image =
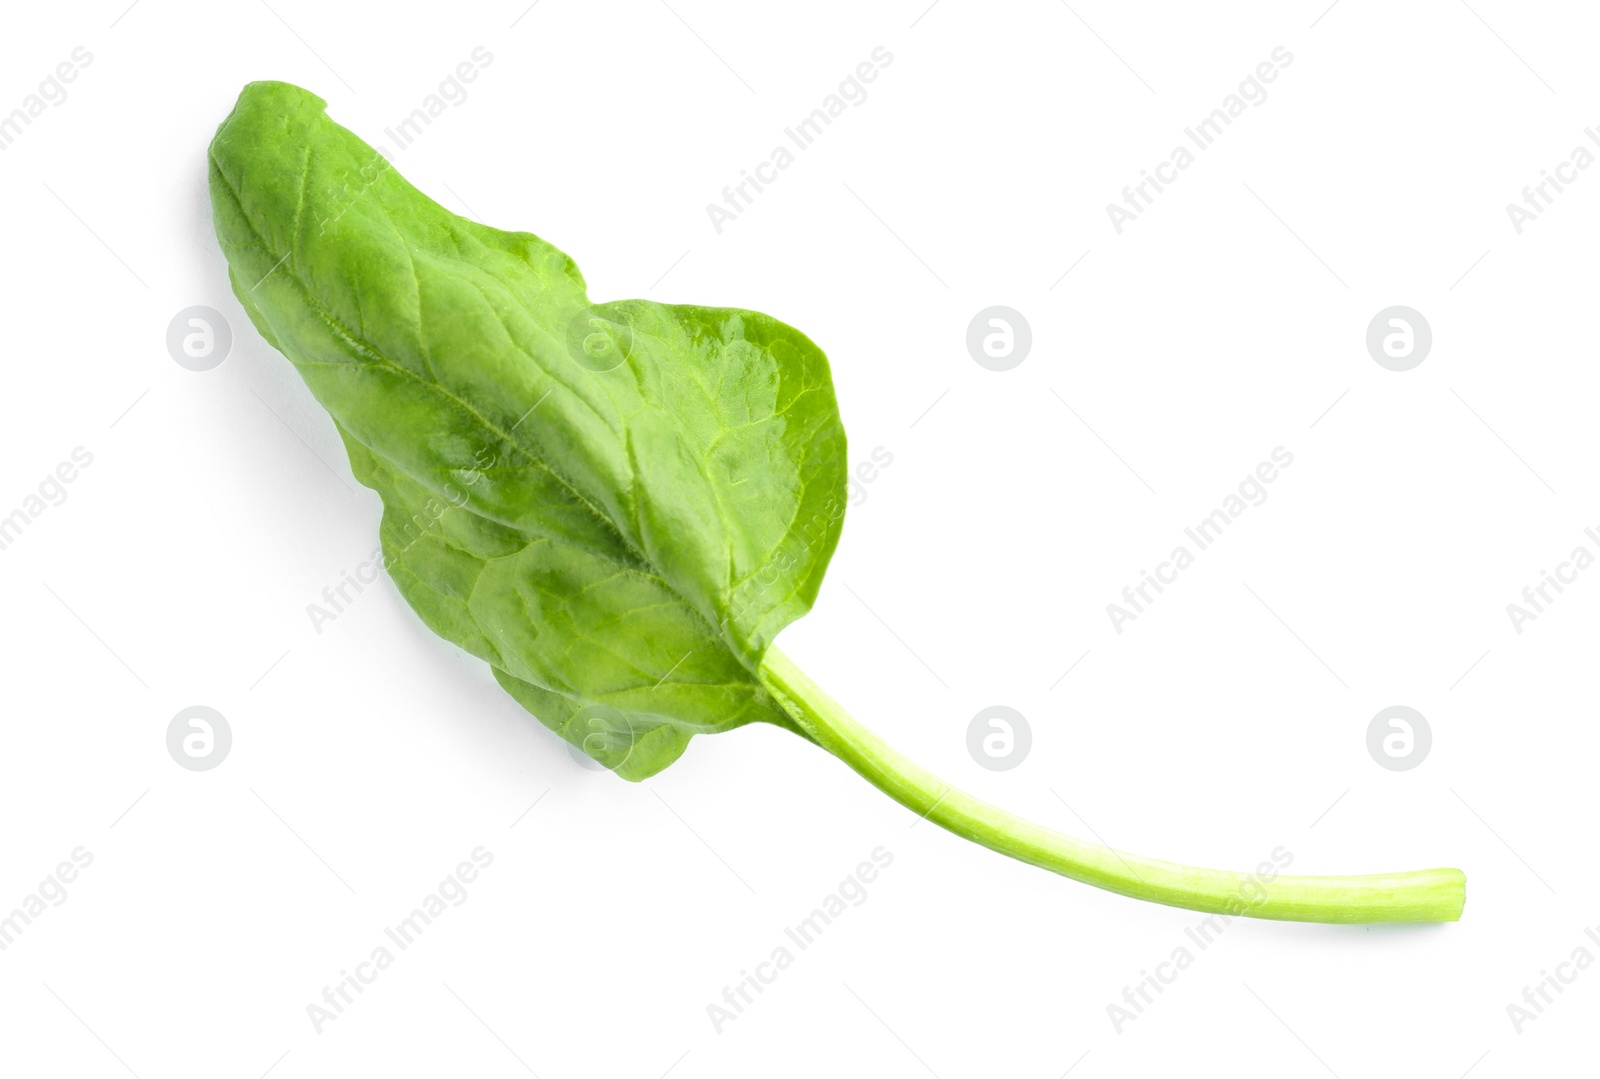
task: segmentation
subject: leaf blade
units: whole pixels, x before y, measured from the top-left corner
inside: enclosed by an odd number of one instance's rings
[[[777,631],[809,609],[839,535],[844,507],[845,441],[824,353],[800,332],[757,312],[632,300],[592,305],[573,260],[532,234],[504,232],[458,217],[417,191],[365,143],[327,118],[320,98],[285,83],[248,85],[211,146],[213,213],[236,293],[267,340],[289,357],[339,427],[358,479],[384,499],[384,558],[405,599],[435,632],[489,662],[510,693],[570,742],[593,745],[584,709],[613,709],[632,732],[619,774],[638,779],[676,760],[691,736],[759,720],[793,726],[756,675]]]

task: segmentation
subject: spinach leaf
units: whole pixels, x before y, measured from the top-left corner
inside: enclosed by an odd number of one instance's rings
[[[210,176],[215,222],[238,298],[264,336],[290,358],[338,426],[358,479],[382,495],[385,563],[408,602],[434,631],[490,663],[499,681],[540,720],[629,779],[644,778],[676,760],[694,733],[720,731],[758,720],[793,726],[757,677],[758,662],[778,630],[811,607],[841,528],[845,483],[845,439],[824,354],[800,332],[757,312],[633,301],[593,305],[573,260],[534,235],[493,229],[456,216],[417,191],[368,145],[327,118],[321,99],[287,83],[249,85],[210,147]]]
[[[629,300],[594,304],[572,259],[536,236],[482,226],[447,211],[408,184],[379,153],[326,116],[321,98],[284,82],[248,84],[208,152],[214,221],[235,293],[261,335],[291,361],[338,427],[356,477],[381,496],[384,563],[404,597],[430,629],[489,663],[504,688],[550,729],[629,780],[644,779],[675,761],[692,737],[760,721],[780,725],[824,747],[911,811],[999,852],[1126,895],[1195,909],[1270,918],[1348,922],[1457,919],[1464,900],[1464,876],[1453,868],[1363,877],[1274,877],[1195,869],[1108,850],[1024,822],[934,779],[861,727],[771,644],[778,631],[811,608],[840,533],[845,503],[846,443],[825,355],[800,332],[760,312]]]

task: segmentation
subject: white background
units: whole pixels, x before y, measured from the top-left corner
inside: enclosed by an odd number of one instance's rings
[[[0,780],[0,914],[82,845],[94,862],[0,957],[0,1071],[83,1076],[803,1076],[1135,1076],[1196,1070],[1271,1076],[1591,1075],[1600,972],[1586,971],[1518,1034],[1506,1010],[1600,926],[1600,879],[1593,856],[1598,571],[1585,574],[1518,635],[1505,609],[1600,524],[1593,305],[1600,169],[1580,175],[1520,236],[1505,211],[1600,123],[1595,14],[1582,6],[1503,3],[1131,5],[1035,0],[753,5],[703,0],[454,4],[116,2],[10,8],[0,43],[0,113],[15,107],[80,44],[94,60],[0,156],[6,376],[0,516],[16,509],[80,445],[94,460],[0,557],[6,685]],[[868,725],[947,779],[1040,822],[1150,856],[1244,870],[1282,844],[1304,874],[1460,866],[1470,879],[1464,920],[1444,927],[1362,928],[1238,921],[1119,1033],[1106,1008],[1179,945],[1201,916],[1115,897],[998,857],[914,819],[829,757],[774,728],[697,739],[680,762],[642,786],[584,769],[472,659],[427,632],[385,580],[317,634],[305,609],[376,546],[378,498],[353,482],[330,421],[229,295],[205,194],[205,145],[246,80],[278,77],[316,90],[335,119],[376,143],[481,44],[493,63],[395,162],[452,210],[539,234],[575,255],[597,300],[629,296],[759,308],[802,328],[829,352],[854,462],[881,446],[894,457],[851,513],[816,609],[781,644]],[[495,856],[468,895],[320,1034],[305,1010],[477,846]],[[1105,608],[1280,445],[1294,465],[1137,620],[1114,632]],[[881,44],[894,56],[869,91],[720,235],[704,209]],[[880,844],[895,857],[867,894],[720,1034],[706,1010]],[[1253,106],[1120,236],[1105,210],[1280,45],[1294,60]],[[232,353],[215,371],[185,371],[166,351],[167,323],[192,304],[214,307],[233,325]],[[992,773],[967,755],[968,720],[994,703],[1022,711],[1035,741],[1022,767]],[[1395,303],[1424,313],[1435,344],[1414,371],[1385,371],[1366,352],[1367,322]],[[184,771],[166,751],[168,721],[194,703],[225,714],[235,742],[215,771]],[[1027,317],[1034,346],[1014,371],[985,371],[966,352],[968,320],[998,303]],[[1397,703],[1427,716],[1434,747],[1413,771],[1382,769],[1365,748],[1370,718]]]

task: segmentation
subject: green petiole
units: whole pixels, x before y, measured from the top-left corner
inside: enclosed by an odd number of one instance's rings
[[[1439,922],[1459,920],[1465,900],[1465,874],[1452,868],[1350,876],[1279,876],[1269,881],[1244,873],[1193,867],[1137,856],[1061,834],[1015,816],[948,785],[909,760],[856,721],[777,648],[769,648],[761,668],[762,681],[786,707],[801,731],[894,800],[943,828],[991,850],[1087,884],[1138,899],[1199,911],[1277,920],[1334,923]]]

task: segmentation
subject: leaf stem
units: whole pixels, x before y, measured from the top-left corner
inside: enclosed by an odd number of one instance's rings
[[[1465,874],[1450,868],[1355,876],[1270,876],[1191,867],[1137,856],[1069,837],[1026,821],[958,790],[914,764],[852,718],[777,648],[770,648],[762,662],[760,677],[808,736],[900,804],[945,829],[999,853],[1097,887],[1139,899],[1205,912],[1279,920],[1336,923],[1433,922],[1459,920],[1465,900]]]

